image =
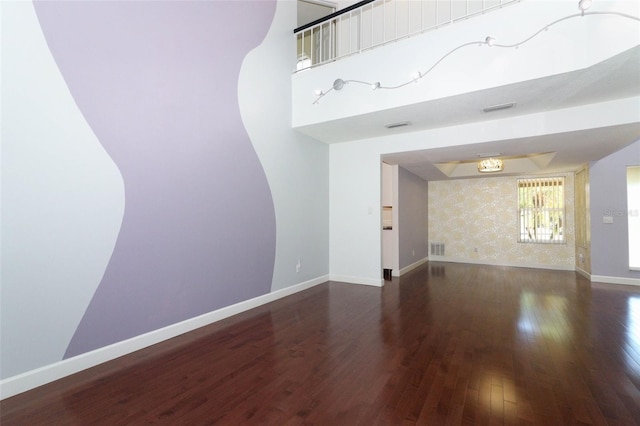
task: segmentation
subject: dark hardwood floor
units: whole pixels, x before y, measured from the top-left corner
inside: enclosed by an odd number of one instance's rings
[[[566,272],[432,262],[380,288],[330,282],[0,402],[1,425],[134,425],[156,423],[179,425],[195,424],[334,425],[447,425],[472,424],[577,425],[640,425],[640,288],[592,283],[572,272]]]

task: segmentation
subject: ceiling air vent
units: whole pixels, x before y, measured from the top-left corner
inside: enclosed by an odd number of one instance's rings
[[[411,123],[408,121],[404,121],[402,122],[393,123],[387,124],[384,126],[389,129],[390,129],[407,126]]]
[[[507,103],[490,106],[483,108],[482,111],[486,113],[505,109],[513,108],[516,104],[515,102],[509,102],[511,103]]]
[[[502,155],[504,153],[500,152],[488,152],[484,153],[481,153],[477,154],[477,157],[480,158],[487,158],[498,157]]]

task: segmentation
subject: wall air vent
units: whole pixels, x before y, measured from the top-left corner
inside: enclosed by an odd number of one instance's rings
[[[435,256],[444,256],[445,254],[445,244],[443,243],[435,242],[430,244],[430,255]]]
[[[404,122],[399,122],[395,123],[385,124],[385,127],[389,129],[390,129],[407,126],[411,124],[410,123],[409,121],[402,121]]]

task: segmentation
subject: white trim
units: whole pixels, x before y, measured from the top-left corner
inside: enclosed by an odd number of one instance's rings
[[[419,260],[403,268],[399,271],[399,275],[392,275],[395,276],[402,276],[402,275],[411,271],[417,268],[428,261],[430,259],[427,257],[424,258]]]
[[[318,5],[327,7],[329,8],[333,8],[335,13],[337,7],[337,3],[324,0],[298,0],[304,2]]]
[[[640,279],[636,278],[616,277],[595,275],[591,275],[591,281],[593,282],[614,284],[627,285],[640,286]]]
[[[330,275],[330,281],[337,281],[346,283],[366,285],[380,287],[384,285],[384,278],[376,279],[366,278],[349,276],[337,275]]]
[[[432,261],[436,261],[458,263],[464,263],[497,266],[518,267],[553,270],[571,271],[575,271],[575,267],[572,265],[556,265],[542,264],[523,262],[507,262],[487,260],[481,260],[457,258],[442,256],[430,255],[429,260]]]
[[[592,279],[592,277],[590,273],[577,266],[576,265],[575,270],[576,272],[586,278],[591,281]]]
[[[144,348],[243,312],[276,300],[310,288],[328,281],[328,274],[320,277],[241,302],[156,330],[67,359],[14,376],[0,381],[0,400],[4,399],[40,386]]]

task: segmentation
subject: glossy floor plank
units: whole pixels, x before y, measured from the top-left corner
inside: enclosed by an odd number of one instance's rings
[[[1,425],[89,425],[188,424],[341,425],[636,425],[640,424],[640,288],[592,283],[571,272],[444,263],[430,263],[380,288],[330,282],[1,402]]]

